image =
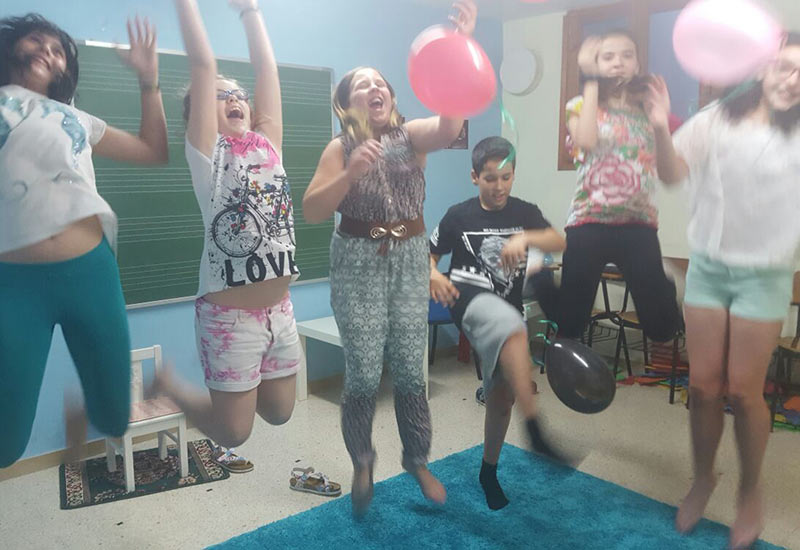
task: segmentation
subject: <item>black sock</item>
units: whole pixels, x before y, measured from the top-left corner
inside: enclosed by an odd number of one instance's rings
[[[506,506],[509,502],[504,493],[496,477],[497,465],[493,465],[483,461],[479,477],[480,483],[484,491],[488,507],[493,510],[499,510]]]
[[[554,448],[544,439],[538,420],[535,418],[529,418],[526,422],[526,427],[530,438],[533,451],[560,463],[566,464],[570,461],[560,453]]]

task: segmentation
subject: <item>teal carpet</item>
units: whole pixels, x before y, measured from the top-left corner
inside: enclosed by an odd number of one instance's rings
[[[371,509],[362,521],[352,519],[350,497],[345,496],[231,539],[211,548],[219,550],[261,549],[348,550],[402,548],[471,549],[635,549],[639,550],[722,549],[727,547],[728,527],[704,519],[691,536],[680,536],[673,528],[674,508],[614,484],[577,471],[556,466],[511,445],[505,445],[501,459],[498,476],[511,503],[501,511],[493,512],[487,508],[478,480],[483,447],[477,446],[433,462],[431,469],[449,491],[446,506],[438,507],[426,503],[412,477],[406,474],[396,476],[377,484]],[[780,548],[760,541],[754,548],[761,550]]]

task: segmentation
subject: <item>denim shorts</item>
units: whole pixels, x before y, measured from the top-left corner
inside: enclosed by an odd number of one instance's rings
[[[690,259],[686,282],[684,304],[696,307],[722,309],[728,310],[730,314],[739,318],[768,321],[782,320],[786,317],[792,297],[793,271],[787,268],[742,267],[730,266],[701,254],[693,254]]]

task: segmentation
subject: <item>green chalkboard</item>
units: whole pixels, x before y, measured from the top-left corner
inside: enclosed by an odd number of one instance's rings
[[[190,79],[188,60],[185,55],[174,53],[159,53],[160,80],[168,127],[170,161],[167,166],[147,167],[130,165],[94,157],[98,191],[109,203],[119,218],[118,259],[124,296],[128,305],[143,304],[192,296],[196,293],[204,230],[184,154],[183,92]],[[328,69],[280,65],[279,69],[282,93],[284,126],[283,156],[293,198],[297,249],[296,260],[301,272],[301,281],[327,277],[329,270],[328,248],[333,222],[312,226],[304,222],[301,199],[311,179],[322,151],[332,137],[332,116],[330,102],[333,73]],[[87,43],[79,46],[80,80],[76,97],[76,106],[104,120],[111,125],[133,133],[138,133],[140,117],[140,94],[135,74],[122,65],[115,51],[107,46]],[[218,60],[220,74],[237,80],[248,90],[253,90],[254,78],[250,65],[247,61]]]

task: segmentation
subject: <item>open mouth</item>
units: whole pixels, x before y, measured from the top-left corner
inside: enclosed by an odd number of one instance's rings
[[[370,109],[377,110],[381,109],[383,107],[384,103],[383,99],[380,97],[375,97],[368,102],[368,105]]]
[[[39,56],[34,55],[33,57],[32,55],[31,63],[33,63],[37,62],[43,66],[48,70],[50,70],[50,66],[49,62],[45,59]]]
[[[239,108],[237,107],[233,107],[227,114],[227,118],[230,119],[237,119],[242,120],[244,119],[244,115],[243,111]]]

